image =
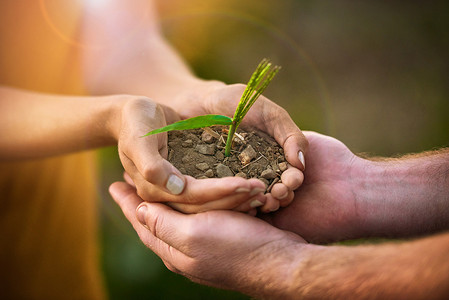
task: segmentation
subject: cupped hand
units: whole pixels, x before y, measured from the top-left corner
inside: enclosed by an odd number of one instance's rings
[[[125,180],[136,187],[138,195],[146,201],[159,202],[167,202],[180,211],[192,213],[215,209],[233,209],[250,213],[256,207],[262,205],[266,202],[266,197],[263,193],[264,189],[263,183],[255,179],[248,180],[240,178],[204,179],[199,180],[182,174],[170,163],[166,159],[168,151],[167,144],[167,135],[163,133],[146,137],[141,137],[148,132],[180,119],[175,112],[167,107],[159,105],[147,98],[127,96],[121,96],[126,98],[115,121],[113,126],[118,143],[119,156],[126,172]]]
[[[116,182],[110,186],[110,193],[121,208],[123,212],[134,228],[145,245],[157,254],[171,271],[181,274],[196,282],[222,288],[237,290],[254,296],[282,294],[287,291],[286,285],[293,278],[291,274],[300,260],[300,254],[305,240],[294,234],[278,229],[259,219],[243,214],[231,211],[210,211],[198,214],[185,215],[174,210],[163,204],[142,202],[131,186],[122,182]]]
[[[357,182],[366,166],[365,161],[355,155],[341,142],[331,137],[312,132],[304,132],[309,142],[309,149],[307,159],[307,166],[304,183],[295,193],[293,202],[288,206],[277,212],[262,217],[276,227],[294,232],[301,235],[309,242],[330,242],[359,237],[363,236],[363,222],[356,190]]]
[[[287,160],[290,165],[288,170],[284,172],[281,178],[281,182],[274,185],[270,193],[266,195],[266,201],[265,205],[261,207],[261,211],[266,212],[276,211],[279,207],[283,207],[289,205],[293,199],[294,192],[302,183],[304,178],[303,173],[305,169],[305,158],[308,146],[308,142],[306,138],[291,118],[286,110],[271,101],[264,96],[260,96],[243,120],[241,126],[245,127],[253,127],[265,132],[274,138],[284,150]],[[212,81],[199,83],[195,86],[187,93],[179,95],[175,102],[174,108],[182,118],[187,118],[199,115],[208,114],[222,114],[232,117],[242,94],[246,86],[241,84],[226,85],[220,82]]]

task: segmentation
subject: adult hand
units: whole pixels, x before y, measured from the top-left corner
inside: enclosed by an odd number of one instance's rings
[[[136,187],[138,195],[146,201],[169,202],[177,209],[185,212],[194,213],[214,209],[235,209],[241,211],[250,211],[266,202],[265,197],[262,193],[264,189],[263,183],[255,179],[246,180],[242,178],[203,179],[199,180],[182,174],[171,164],[166,159],[168,151],[167,146],[167,137],[166,133],[146,137],[142,137],[147,132],[178,120],[180,119],[173,110],[157,104],[146,98],[138,98],[131,96],[119,96],[126,99],[122,103],[119,110],[111,124],[115,136],[118,141],[119,156],[126,172],[125,179]]]
[[[290,117],[287,111],[263,96],[260,96],[243,120],[241,126],[254,127],[265,132],[274,138],[284,150],[288,162],[291,166],[283,174],[281,178],[281,183],[275,184],[269,194],[266,194],[266,204],[260,209],[264,212],[276,211],[280,207],[288,206],[293,199],[294,195],[293,191],[301,185],[304,178],[303,173],[305,169],[305,156],[307,151],[308,143],[305,137]],[[232,117],[242,94],[247,85],[240,84],[226,85],[220,82],[212,81],[207,82],[199,81],[199,83],[193,85],[190,90],[179,94],[175,100],[172,106],[182,118],[187,118],[199,115],[208,114],[224,114]]]
[[[262,217],[277,227],[300,234],[309,242],[330,242],[344,239],[355,238],[363,236],[363,220],[360,219],[357,194],[357,181],[366,166],[366,161],[356,156],[341,142],[333,138],[313,132],[304,132],[309,142],[309,149],[307,159],[307,166],[304,183],[295,193],[294,201],[287,207],[273,214]]]
[[[211,211],[198,214],[186,215],[175,211],[163,204],[142,202],[131,186],[122,182],[116,182],[110,186],[110,192],[146,246],[152,250],[160,257],[171,271],[181,274],[196,282],[212,286],[235,290],[257,297],[266,296],[284,298],[283,295],[288,295],[291,281],[295,280],[294,272],[300,263],[301,253],[305,248],[304,240],[295,234],[278,229],[259,219],[240,213],[229,211]]]

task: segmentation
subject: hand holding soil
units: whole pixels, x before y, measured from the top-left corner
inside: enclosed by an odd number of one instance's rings
[[[269,61],[263,60],[259,65],[244,89],[232,119],[225,115],[212,114],[196,116],[148,132],[145,136],[175,130],[190,130],[215,125],[229,125],[228,129],[219,129],[220,133],[211,129],[204,131],[192,131],[190,138],[182,137],[177,139],[178,143],[170,140],[169,144],[173,148],[169,155],[169,160],[179,167],[182,173],[194,176],[199,179],[218,177],[256,178],[264,183],[266,195],[265,205],[260,209],[264,212],[276,211],[280,206],[287,206],[293,199],[293,191],[300,186],[303,180],[303,175],[301,171],[305,168],[304,151],[307,147],[307,141],[289,116],[287,112],[267,99],[262,97],[262,105],[256,105],[254,110],[244,119],[248,112],[279,70],[278,65],[271,69],[272,65]],[[229,93],[233,90],[237,91],[240,85],[235,85],[216,88],[216,99],[209,91],[209,98],[197,102],[198,106],[190,112],[197,110],[211,112],[215,109],[222,113],[228,110],[229,104],[235,98],[235,94]],[[236,131],[241,123],[261,129],[262,131],[254,131],[237,134]],[[281,147],[263,131],[275,137],[278,142],[287,150],[285,158]],[[237,151],[232,148],[235,139],[241,145]],[[258,201],[252,201],[252,207],[263,205]],[[195,148],[186,155],[186,148]],[[289,166],[285,161],[286,157],[294,167]],[[181,158],[181,161],[172,161],[176,157]],[[190,110],[185,106],[184,113]],[[245,135],[250,139],[245,141]],[[193,107],[191,102],[188,107]],[[252,144],[247,142],[253,140]]]

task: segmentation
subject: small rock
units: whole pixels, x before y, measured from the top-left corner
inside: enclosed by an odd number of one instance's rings
[[[208,145],[204,144],[200,144],[195,147],[196,151],[202,154],[207,155],[214,155],[215,153],[215,148],[216,148],[215,144]]]
[[[190,156],[183,156],[185,157],[181,157],[183,158],[181,159],[184,164],[185,164],[189,163],[191,159]]]
[[[181,146],[185,148],[189,147],[189,148],[193,146],[193,141],[190,139],[186,139],[188,140],[183,141],[181,145],[183,145]]]
[[[265,170],[261,173],[260,177],[261,176],[263,178],[268,179],[268,180],[276,178],[276,174],[275,171],[274,171],[270,168],[269,168]]]
[[[203,132],[201,136],[202,141],[208,144],[212,144],[215,140],[215,137],[208,133],[207,131],[203,131]]]
[[[221,151],[217,151],[215,154],[215,158],[220,161],[223,161],[225,157],[223,153]]]
[[[199,163],[195,165],[196,168],[202,171],[204,171],[208,169],[209,169],[209,165],[206,163]]]
[[[208,179],[209,177],[203,175],[199,175],[201,176],[196,177],[196,179]]]
[[[214,177],[214,173],[212,169],[208,169],[204,174],[209,178],[210,178]]]
[[[172,148],[176,147],[177,143],[173,141],[169,141],[171,142],[168,142],[168,146],[171,148]]]
[[[200,141],[199,137],[196,135],[192,133],[190,133],[186,135],[186,139],[189,139],[197,143],[198,142]]]
[[[280,162],[278,166],[280,171],[285,172],[283,171],[287,170],[287,163],[285,162]]]
[[[240,164],[236,162],[230,162],[230,164],[229,164],[231,169],[235,172],[238,173],[240,170]]]
[[[281,147],[279,150],[279,153],[283,155],[284,153],[284,151]]]
[[[248,145],[243,152],[239,154],[239,158],[242,163],[242,164],[246,165],[247,164],[253,159],[257,156],[257,154],[253,147],[250,145]]]
[[[220,163],[221,164],[218,164],[216,168],[217,176],[218,177],[220,178],[225,177],[234,176],[234,175],[230,168],[227,166]]]
[[[245,173],[241,172],[238,173],[234,176],[236,177],[240,177],[246,179],[247,179],[247,175]]]

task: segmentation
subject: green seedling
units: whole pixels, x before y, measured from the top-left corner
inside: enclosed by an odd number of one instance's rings
[[[233,117],[232,120],[230,117],[222,115],[206,115],[195,117],[177,122],[161,128],[151,131],[144,136],[175,130],[181,130],[194,129],[212,126],[215,125],[226,125],[230,126],[225,149],[225,156],[229,156],[231,152],[232,143],[235,132],[245,116],[251,107],[267,87],[279,70],[280,66],[274,66],[272,69],[272,65],[268,60],[263,59],[255,71],[252,75],[242,95]]]

